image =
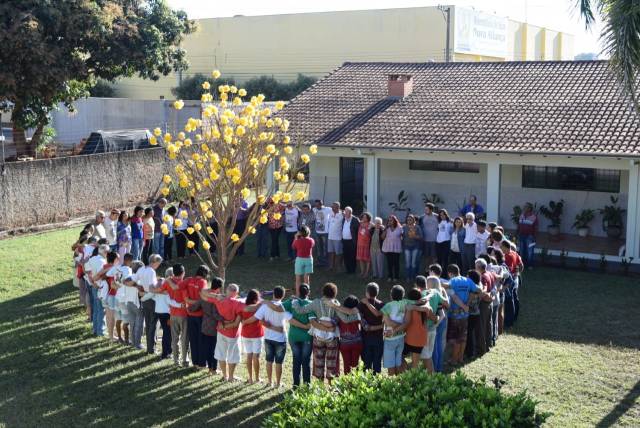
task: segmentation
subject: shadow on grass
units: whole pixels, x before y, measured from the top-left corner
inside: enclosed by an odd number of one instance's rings
[[[201,426],[211,421],[228,426],[258,426],[263,417],[272,411],[281,398],[277,392],[260,387],[225,383],[199,372],[176,367],[168,361],[163,361],[136,350],[93,337],[77,300],[77,293],[68,281],[0,303],[0,374],[0,424],[9,427],[40,426],[100,426],[104,425],[149,426],[155,425],[174,426]]]
[[[635,401],[640,397],[640,380],[634,386],[616,406],[613,410],[606,415],[596,426],[598,428],[606,428],[615,426],[618,420],[635,405]]]
[[[640,348],[640,330],[636,328],[640,323],[640,313],[635,302],[640,301],[640,288],[636,282],[627,277],[587,273],[550,268],[543,268],[525,272],[524,283],[520,290],[521,312],[517,323],[508,333],[545,340],[623,347],[636,349]]]

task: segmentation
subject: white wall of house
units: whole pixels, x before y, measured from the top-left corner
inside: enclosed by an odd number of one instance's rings
[[[379,169],[378,174],[379,184],[377,210],[378,215],[386,216],[391,213],[390,202],[396,202],[399,191],[404,190],[409,194],[408,205],[413,213],[421,214],[423,210],[422,194],[437,193],[444,202],[441,206],[447,209],[451,215],[456,213],[471,193],[477,195],[480,204],[486,207],[486,193],[487,165],[470,158],[465,160],[461,154],[457,161],[469,161],[481,163],[479,173],[470,173],[410,170],[408,159],[379,159]],[[499,222],[508,227],[514,227],[510,220],[510,216],[515,205],[522,205],[526,202],[548,205],[549,201],[564,199],[565,206],[561,230],[565,233],[577,233],[571,228],[576,214],[583,209],[598,209],[609,203],[610,193],[529,188],[522,188],[522,166],[506,164],[501,166],[501,186]],[[317,156],[310,164],[310,199],[323,198],[327,203],[340,198],[339,165],[339,157]],[[619,204],[626,208],[629,172],[624,169],[621,173]],[[591,225],[591,233],[595,236],[606,236],[601,226],[601,217],[599,212]],[[545,231],[548,224],[547,219],[540,215],[540,229]],[[598,161],[593,161],[593,167],[598,168]],[[423,157],[418,155],[416,159]],[[366,193],[366,182],[364,188]],[[372,202],[368,201],[370,207]]]

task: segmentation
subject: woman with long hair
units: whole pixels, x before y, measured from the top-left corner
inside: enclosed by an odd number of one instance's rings
[[[387,260],[389,272],[388,273],[388,282],[397,281],[399,280],[400,272],[400,255],[402,251],[402,238],[403,230],[398,219],[395,215],[389,215],[387,222],[387,226],[382,235],[383,242],[382,245],[382,252],[384,253]]]
[[[462,264],[462,251],[464,247],[464,240],[466,232],[464,228],[464,222],[462,218],[458,216],[454,218],[452,232],[451,231],[450,250],[448,260],[449,264],[450,263],[456,264],[460,268]]]
[[[358,230],[356,259],[360,268],[360,278],[368,278],[371,268],[371,223],[372,217],[370,213],[366,212],[360,216],[360,224]]]
[[[445,269],[448,264],[448,258],[451,245],[451,234],[453,230],[453,225],[446,209],[441,209],[438,214],[439,220],[438,227],[438,231],[436,239],[436,252],[438,264]]]
[[[420,250],[423,244],[423,240],[424,238],[422,228],[418,225],[415,215],[409,214],[406,219],[406,223],[403,227],[403,238],[402,242],[405,260],[405,274],[407,282],[413,282],[418,273],[420,261]]]
[[[129,216],[127,212],[123,210],[119,215],[117,225],[117,232],[116,232],[118,248],[118,252],[121,260],[124,260],[124,254],[131,252],[131,231],[130,220]]]

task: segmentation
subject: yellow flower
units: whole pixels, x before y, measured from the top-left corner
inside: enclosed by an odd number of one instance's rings
[[[243,97],[247,95],[247,91],[243,88],[242,88],[238,90],[238,95],[241,97]]]
[[[283,124],[281,126],[281,130],[285,132],[288,130],[289,126],[289,121],[285,119],[284,121],[283,119]]]
[[[169,231],[167,227],[163,228],[161,228],[161,231],[163,235],[168,235],[169,233]]]
[[[220,94],[220,99],[225,102],[228,100],[228,94],[225,92],[224,92]]]
[[[177,110],[181,110],[184,106],[184,102],[181,100],[176,100],[173,104],[174,108]]]
[[[251,234],[255,234],[256,232],[256,228],[252,226],[251,225],[248,229],[249,233]]]
[[[232,85],[232,86],[229,87],[229,92],[234,93],[234,94],[237,93],[238,89],[237,87]]]
[[[237,136],[241,136],[245,135],[246,131],[245,127],[241,125],[239,125],[236,129],[236,134]]]
[[[191,146],[192,144],[192,140],[188,138],[187,137],[184,141],[184,146],[187,147]]]
[[[240,239],[238,235],[234,233],[234,234],[231,235],[230,240],[234,242],[238,242]]]
[[[164,138],[163,136],[164,142],[168,143],[171,142],[172,137],[170,133],[165,133]]]
[[[278,171],[274,171],[273,174],[274,179],[277,181],[279,181],[281,178],[281,173]]]
[[[211,86],[209,82],[208,81],[204,81],[202,84],[202,88],[205,90],[209,90]]]
[[[243,199],[247,199],[250,195],[250,193],[251,193],[249,189],[245,187],[240,192],[241,195]]]
[[[306,195],[304,191],[298,191],[296,194],[296,200],[301,201],[305,199]]]
[[[179,219],[175,219],[174,224],[175,227],[180,227],[182,224],[182,220]]]
[[[300,172],[299,172],[296,177],[298,181],[304,181],[305,177],[304,173]]]
[[[187,218],[188,216],[188,212],[186,211],[181,211],[180,216],[182,218]]]
[[[315,154],[318,152],[318,148],[317,145],[314,144],[309,147],[309,151],[311,154]]]
[[[205,214],[205,216],[209,219],[211,219],[213,216],[213,212],[211,211],[207,211]]]
[[[276,220],[280,220],[282,216],[281,215],[280,213],[275,213],[273,216],[274,219]]]
[[[259,222],[262,224],[266,224],[268,221],[268,217],[263,215],[259,218]]]
[[[188,227],[186,230],[189,235],[193,234],[194,232],[194,228],[192,227]]]
[[[161,128],[157,127],[153,130],[153,134],[158,137],[162,135],[162,131]]]
[[[242,103],[242,101],[240,97],[235,97],[232,102],[232,105],[237,106],[241,105]]]
[[[202,228],[201,224],[197,223],[193,226],[195,230],[199,232]]]
[[[288,144],[290,143],[290,138],[289,136],[285,136],[283,139],[283,144],[287,145]]]
[[[284,184],[288,182],[289,180],[288,174],[282,174],[282,176],[280,180],[280,183]]]
[[[210,249],[210,245],[209,242],[205,241],[202,244],[204,250],[208,250]]]
[[[171,183],[172,179],[170,175],[166,174],[163,177],[163,181],[166,185],[167,184]]]
[[[271,119],[270,119],[266,121],[266,127],[269,128],[273,127],[274,123],[275,122]]]
[[[166,213],[163,217],[163,221],[165,222],[169,222],[171,218],[172,217],[167,214]]]
[[[220,71],[216,69],[217,70],[213,70],[212,75],[212,76],[214,79],[218,79],[221,75],[221,72]]]
[[[166,187],[162,187],[160,191],[163,196],[165,197],[169,195],[170,191],[170,189]]]
[[[310,159],[309,155],[305,154],[301,155],[301,160],[306,164],[310,162]]]
[[[291,154],[293,152],[293,148],[290,146],[285,146],[287,147],[283,147],[285,148],[283,149],[286,154]]]
[[[185,139],[186,137],[185,133],[181,131],[180,133],[179,131],[177,138],[181,141]]]
[[[157,145],[158,144],[157,140],[155,136],[150,136],[149,139],[149,144],[153,146]]]
[[[215,181],[219,179],[219,174],[215,171],[211,170],[213,171],[210,171],[209,178],[213,181]]]
[[[259,160],[255,157],[250,159],[250,165],[254,167],[255,167],[259,164]]]
[[[214,233],[213,228],[212,228],[209,226],[207,226],[206,230],[208,234],[212,234]]]
[[[199,154],[197,153],[193,153],[192,155],[192,159],[195,161],[199,161],[201,158]]]
[[[195,243],[193,241],[189,240],[187,243],[187,247],[190,249],[194,248],[195,247]]]
[[[258,204],[263,205],[266,199],[265,195],[260,194],[259,196],[258,194],[257,200]]]
[[[207,187],[208,187],[212,184],[211,183],[210,179],[205,177],[202,182],[203,185]]]
[[[275,145],[271,144],[268,144],[265,149],[267,153],[271,154],[275,153],[276,150]]]
[[[283,201],[286,203],[290,202],[292,198],[290,193],[284,193],[283,196]]]
[[[276,111],[277,110],[281,110],[283,109],[285,105],[284,101],[277,101],[275,104]]]

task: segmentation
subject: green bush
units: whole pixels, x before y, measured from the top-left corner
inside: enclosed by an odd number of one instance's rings
[[[509,395],[502,392],[497,388],[486,385],[485,380],[473,381],[460,373],[450,376],[441,374],[429,375],[425,370],[409,371],[397,377],[388,377],[357,370],[335,380],[329,388],[316,382],[301,387],[287,395],[279,406],[279,410],[266,419],[264,426],[270,427],[444,427],[538,427],[546,420],[547,414],[536,412],[536,403],[524,393]]]

